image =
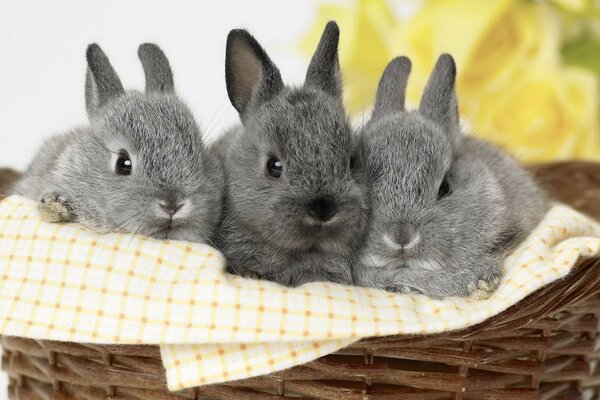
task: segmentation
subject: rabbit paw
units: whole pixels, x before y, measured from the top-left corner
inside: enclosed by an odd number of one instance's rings
[[[396,285],[398,286],[394,286],[386,287],[385,290],[401,294],[421,294],[421,292],[414,288],[404,285]]]
[[[46,194],[42,197],[38,206],[41,216],[44,221],[53,223],[62,222],[67,222],[73,220],[73,215],[72,210],[68,203],[67,198],[54,192]]]
[[[467,288],[469,292],[469,298],[476,300],[484,300],[489,298],[493,294],[500,284],[501,280],[501,276],[498,274],[493,274],[492,276],[486,277],[482,279],[479,279],[468,284]]]
[[[416,289],[413,288],[408,286],[402,286],[399,288],[399,292],[403,294],[420,294],[421,292]]]

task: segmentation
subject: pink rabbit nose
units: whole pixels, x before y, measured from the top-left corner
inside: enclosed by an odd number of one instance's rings
[[[159,206],[168,214],[172,216],[179,210],[183,207],[184,203],[181,203],[177,205],[170,203],[164,204],[166,203],[159,203]]]
[[[387,245],[393,249],[398,250],[409,250],[419,244],[421,237],[419,233],[414,225],[409,223],[397,223],[392,231],[392,235],[384,235],[384,241]]]

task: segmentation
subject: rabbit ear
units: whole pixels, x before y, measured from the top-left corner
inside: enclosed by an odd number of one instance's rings
[[[459,124],[457,103],[455,91],[456,67],[453,57],[448,54],[443,54],[439,58],[435,66],[422,97],[419,108],[419,112],[424,115],[439,123],[452,133],[457,133]]]
[[[284,85],[279,71],[270,59],[265,51],[256,40],[248,31],[241,29],[231,30],[227,38],[225,67],[227,92],[231,102],[243,119],[250,110],[271,99],[283,90]]]
[[[411,61],[406,57],[397,57],[390,62],[385,69],[379,83],[377,91],[375,105],[372,114],[372,118],[378,118],[388,114],[405,110],[405,97],[408,78],[411,70]]]
[[[144,70],[146,81],[146,92],[163,92],[174,93],[174,86],[173,77],[169,62],[163,51],[156,45],[151,43],[144,43],[139,46],[138,51],[138,56],[142,64]]]
[[[85,96],[86,100],[86,108],[89,115],[93,115],[103,106],[112,99],[116,98],[125,93],[124,89],[119,78],[105,54],[97,44],[90,44],[87,49],[86,55],[88,67],[87,71]]]
[[[338,58],[339,29],[337,24],[333,20],[327,23],[317,48],[312,58],[307,71],[305,81],[305,85],[322,90],[334,97],[341,99],[342,95],[342,91],[341,76]]]

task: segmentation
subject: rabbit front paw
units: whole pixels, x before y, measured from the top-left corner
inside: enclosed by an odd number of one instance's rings
[[[394,286],[389,286],[384,288],[384,290],[401,294],[422,294],[420,291],[414,288],[404,285],[392,285]]]
[[[54,192],[50,192],[43,195],[38,206],[42,219],[47,222],[55,223],[72,221],[74,217],[73,212],[66,197]]]
[[[401,286],[399,292],[403,294],[420,294],[422,293],[418,290],[414,288],[407,286]]]
[[[469,293],[469,298],[476,300],[484,300],[490,298],[499,286],[501,281],[501,276],[499,272],[495,272],[482,277],[479,277],[470,282],[467,286]]]

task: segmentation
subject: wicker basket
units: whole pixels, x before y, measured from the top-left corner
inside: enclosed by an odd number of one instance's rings
[[[288,370],[261,377],[197,388],[177,393],[168,392],[158,346],[104,346],[1,337],[0,343],[3,348],[3,368],[10,375],[9,398],[14,399],[203,399],[279,399],[286,397],[309,399],[367,399],[371,400],[448,399],[596,399],[600,394],[600,371],[596,371],[598,352],[600,301],[600,258],[582,261],[568,277],[543,288],[501,314],[469,329],[437,335],[403,336],[364,339],[336,353]],[[600,218],[600,165],[585,163],[544,165],[536,170],[540,178],[558,198]]]

